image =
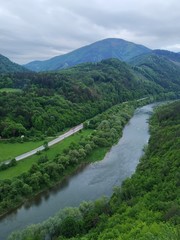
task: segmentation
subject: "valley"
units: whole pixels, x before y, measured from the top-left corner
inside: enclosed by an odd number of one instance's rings
[[[8,230],[3,226],[3,221],[10,212],[38,197],[44,192],[50,191],[57,185],[71,178],[78,169],[88,169],[99,164],[99,172],[97,172],[96,179],[107,174],[104,180],[110,181],[116,169],[111,170],[107,164],[107,171],[102,173],[104,161],[96,163],[110,155],[116,144],[123,141],[122,132],[132,125],[126,125],[132,117],[136,109],[146,109],[148,103],[170,100],[175,102],[156,110],[150,122],[150,129],[151,137],[145,155],[137,166],[144,145],[148,140],[148,124],[144,121],[146,136],[139,149],[135,140],[134,144],[135,152],[131,149],[131,143],[127,148],[124,158],[132,151],[132,155],[127,160],[136,162],[131,171],[130,165],[117,167],[116,181],[123,186],[113,191],[114,181],[107,190],[109,199],[103,199],[90,203],[84,203],[89,211],[87,216],[80,208],[72,209],[73,214],[66,214],[63,221],[55,218],[61,231],[56,229],[53,234],[46,227],[44,231],[51,235],[53,239],[65,239],[73,237],[73,239],[116,239],[116,223],[112,226],[112,231],[108,230],[114,220],[127,218],[127,227],[131,226],[131,221],[135,221],[135,231],[138,231],[138,223],[146,235],[146,223],[142,226],[143,219],[149,214],[151,219],[148,223],[151,229],[150,231],[155,237],[158,230],[164,238],[166,228],[168,234],[177,235],[176,228],[179,219],[171,208],[178,212],[178,193],[176,188],[178,184],[176,180],[178,161],[178,141],[179,107],[180,89],[180,75],[179,54],[161,50],[153,50],[137,44],[120,39],[106,39],[43,62],[33,62],[23,66],[13,63],[7,58],[0,54],[0,162],[10,161],[8,164],[0,164],[0,212],[4,234],[2,239],[7,237]],[[155,163],[158,158],[157,170],[166,168],[162,174],[158,172],[165,182],[163,186],[168,189],[168,194],[153,205],[147,206],[153,198],[154,188],[160,189],[162,185],[154,185],[154,180],[150,177],[147,166],[152,167],[152,177],[155,170],[150,163],[146,162],[147,159]],[[58,205],[52,214],[50,208],[47,215],[37,221],[31,220],[36,223],[49,217],[65,207],[77,206],[84,200],[95,200],[102,196],[104,192],[99,192],[99,195],[92,193],[92,199],[86,191],[91,191],[87,181],[85,194],[79,193],[79,200],[75,203],[65,204],[69,200],[65,199],[61,203],[62,207]],[[22,239],[34,240],[35,234],[37,240],[43,239],[37,226],[11,236],[9,240]],[[169,165],[160,166],[162,157],[168,160],[167,155],[171,160],[174,175],[168,174]],[[120,226],[124,234],[122,239],[132,239],[133,231],[127,233],[126,227]],[[170,184],[175,183],[173,196],[165,177],[169,177]],[[164,149],[151,139],[158,139],[155,129],[162,138],[159,139]],[[77,184],[81,189],[80,184],[87,179],[81,172],[77,176],[83,176]],[[10,219],[9,229],[16,230],[24,226],[11,225]],[[18,156],[28,151],[30,156],[18,162],[24,156]],[[119,183],[118,179],[123,172],[129,171]],[[146,121],[152,109],[144,111]],[[75,126],[80,126],[77,133],[69,137],[70,133],[75,132]],[[177,140],[172,146],[172,150],[168,147],[173,138]],[[136,132],[133,136],[137,140],[140,135]],[[68,225],[75,226],[75,229],[68,230]],[[139,183],[138,178],[143,179],[144,185]],[[161,125],[165,127],[167,134],[161,129]],[[92,176],[97,169],[90,170]],[[141,210],[139,206],[141,199],[143,203]],[[121,158],[120,152],[115,161]],[[133,129],[129,134],[132,139]],[[146,183],[144,174],[148,176]],[[146,172],[140,172],[142,167]],[[79,221],[75,224],[77,215]],[[136,131],[141,128],[135,126]],[[29,219],[25,224],[30,224]],[[162,207],[164,201],[166,207]],[[137,220],[134,214],[138,214]],[[146,198],[142,197],[144,192]],[[71,235],[66,234],[72,231]],[[160,180],[158,184],[163,184]],[[103,233],[99,233],[101,228]]]
[[[17,213],[13,211],[4,220],[0,221],[0,232],[4,233],[4,234],[11,230],[19,229],[30,223],[37,223],[45,220],[49,217],[52,216],[61,209],[67,207],[78,206],[81,202],[86,201],[95,200],[102,196],[106,196],[110,197],[115,186],[119,186],[125,178],[130,176],[134,171],[136,166],[143,151],[144,143],[146,145],[149,137],[148,130],[148,125],[147,120],[150,116],[154,104],[152,104],[138,109],[130,121],[125,127],[123,131],[122,137],[114,147],[105,155],[104,159],[97,162],[97,157],[93,158],[96,162],[89,164],[82,165],[78,170],[68,177],[60,184],[58,184],[53,188],[43,193],[28,201],[18,209]],[[25,218],[27,214],[30,218]]]

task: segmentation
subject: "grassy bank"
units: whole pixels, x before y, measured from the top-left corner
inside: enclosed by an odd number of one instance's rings
[[[112,145],[116,143],[122,134],[123,128],[131,117],[134,111],[134,107],[132,103],[130,104],[123,104],[117,105],[100,114],[88,121],[85,125],[85,129],[78,133],[68,138],[44,152],[40,155],[36,155],[29,159],[19,162],[17,166],[8,169],[0,174],[1,178],[0,184],[1,190],[0,214],[4,213],[37,194],[43,190],[48,188],[54,185],[70,174],[81,165],[90,162],[103,159],[105,153],[109,150]]]
[[[1,162],[15,158],[17,156],[34,149],[42,145],[44,141],[34,141],[19,143],[9,143],[2,141],[0,143],[0,151],[1,153],[0,158],[0,162]]]
[[[22,92],[22,90],[21,89],[9,88],[2,88],[1,87],[0,92],[4,92],[8,93],[15,92],[15,93],[18,92]]]
[[[17,162],[17,165],[5,170],[0,172],[0,180],[7,179],[11,179],[18,176],[23,173],[28,171],[32,166],[33,164],[37,163],[39,158],[47,156],[50,161],[51,161],[55,158],[57,154],[59,154],[63,153],[63,151],[71,146],[71,144],[80,142],[82,138],[89,136],[92,132],[94,130],[87,129],[83,130],[79,133],[77,133],[52,146],[49,150],[40,152],[40,153],[27,158],[23,160]],[[8,152],[8,148],[9,150],[11,146],[12,152],[14,149],[15,156],[19,155],[18,151],[24,151],[21,153],[23,153],[39,146],[43,144],[44,140],[43,142],[34,143],[34,144],[30,142],[24,143],[22,144],[24,145],[22,148],[21,144],[17,143],[11,144],[1,144],[6,147],[5,150],[7,154]],[[94,157],[95,159],[96,157],[96,153]]]

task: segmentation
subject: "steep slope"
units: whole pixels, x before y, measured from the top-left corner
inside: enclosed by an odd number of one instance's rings
[[[121,60],[123,61],[127,61],[133,57],[145,53],[152,51],[144,46],[140,45],[120,39],[110,38],[109,39],[105,39],[94,43],[84,47],[78,49],[69,53],[55,57],[45,61],[34,61],[24,65],[27,68],[34,71],[45,71],[56,70],[65,68],[73,66],[81,63],[90,62],[98,62],[104,59],[112,58],[116,58]]]
[[[0,73],[5,73],[20,72],[25,72],[30,71],[25,68],[17,64],[12,62],[6,57],[0,54]]]

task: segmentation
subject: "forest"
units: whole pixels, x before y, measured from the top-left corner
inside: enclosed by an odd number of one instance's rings
[[[69,127],[77,125],[116,104],[127,101],[150,96],[155,96],[163,99],[165,95],[170,98],[177,98],[179,94],[179,77],[176,71],[172,71],[169,77],[171,77],[169,81],[167,79],[168,76],[161,76],[162,69],[154,69],[155,73],[150,78],[149,67],[147,71],[143,66],[137,67],[132,67],[116,59],[105,60],[99,63],[90,64],[84,64],[65,70],[58,72],[36,73],[30,72],[4,73],[0,75],[0,135],[2,139],[9,139],[18,141],[23,134],[25,141],[34,137],[42,139],[46,136],[51,136]]]
[[[63,240],[67,239],[76,240],[106,240],[110,239],[127,240],[148,240],[152,239],[163,240],[175,240],[180,238],[180,234],[179,230],[180,224],[180,175],[179,171],[180,141],[180,101],[176,101],[167,105],[163,105],[157,108],[150,121],[150,131],[151,135],[148,146],[144,150],[144,155],[141,159],[134,174],[123,182],[122,186],[115,189],[111,199],[102,198],[94,202],[84,202],[77,208],[69,208],[60,212],[54,217],[49,219],[41,224],[29,226],[28,228],[20,232],[14,233],[9,237],[9,240],[35,240],[46,239]],[[107,120],[102,121],[98,128],[107,129]],[[93,122],[94,127],[97,122]]]
[[[142,59],[134,65],[129,65],[116,59],[104,60],[98,63],[85,63],[69,69],[53,72],[38,73],[21,71],[8,73],[4,72],[0,74],[0,139],[2,144],[31,142],[57,136],[62,131],[75,126],[80,123],[84,123],[84,128],[89,130],[89,135],[83,137],[77,142],[73,143],[53,158],[49,158],[44,154],[39,154],[37,160],[25,171],[13,178],[7,178],[0,181],[0,212],[1,216],[20,205],[28,199],[61,181],[79,167],[90,162],[90,156],[102,148],[110,149],[121,137],[123,128],[132,115],[136,107],[152,101],[178,98],[180,90],[179,83],[179,70],[175,67],[170,71],[162,70],[171,67],[170,63],[157,64],[158,58],[149,55],[146,60]],[[62,213],[64,220],[57,220],[52,232],[47,228],[43,228],[42,232],[38,227],[37,233],[33,227],[29,234],[37,235],[37,240],[42,238],[43,234],[48,232],[55,239],[61,239],[71,237],[75,239],[115,239],[106,236],[106,231],[111,225],[111,218],[115,218],[116,211],[124,213],[121,215],[128,219],[129,214],[133,216],[137,215],[138,203],[140,196],[143,202],[144,185],[139,184],[138,179],[142,179],[140,174],[137,180],[126,180],[122,188],[116,190],[110,201],[103,198],[94,203],[86,203],[78,209],[66,210],[74,213],[69,215]],[[160,124],[171,124],[175,127],[179,116],[175,115],[178,105],[171,105],[172,112],[166,108],[158,111],[152,121],[151,138],[158,132],[161,137]],[[0,173],[5,172],[9,168],[14,170],[20,164],[13,159],[9,164],[1,163],[0,168]],[[24,232],[13,235],[15,239],[36,239]],[[151,176],[147,182],[144,176],[143,184],[147,183],[146,190],[153,188],[154,180]],[[165,224],[165,228],[169,226],[174,233],[176,225],[169,223]],[[161,150],[153,142],[152,153],[156,149],[158,155]],[[154,220],[153,206],[145,214],[144,219],[151,211]],[[162,200],[157,215],[161,217]],[[147,159],[151,159],[150,151],[146,150]],[[138,183],[138,191],[140,195],[136,195],[135,187]],[[146,167],[146,156],[141,161]],[[119,202],[122,202],[122,208],[118,210]],[[142,225],[143,220],[139,218],[138,224]],[[136,173],[132,178],[141,172],[138,168]],[[170,156],[174,159],[174,153],[169,152]],[[146,203],[143,203],[142,209],[146,209]],[[110,227],[112,231],[117,232],[115,224],[114,229]],[[166,211],[172,207],[167,204]],[[147,193],[146,200],[151,202]],[[168,143],[162,143],[160,144],[165,147]],[[130,181],[136,181],[134,186]],[[132,226],[127,222],[127,228]],[[70,225],[72,229],[66,229]],[[102,232],[102,238],[98,233]],[[158,221],[163,219],[157,217]],[[78,220],[74,217],[78,215]],[[168,121],[171,115],[172,119]],[[149,148],[151,148],[151,139]],[[158,225],[158,229],[162,227]]]

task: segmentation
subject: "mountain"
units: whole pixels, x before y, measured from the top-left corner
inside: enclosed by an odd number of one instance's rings
[[[123,61],[128,61],[132,58],[138,55],[150,52],[151,50],[146,47],[142,45],[140,45],[120,39],[112,38],[108,38],[110,39],[105,39],[94,43],[83,47],[66,54],[54,57],[48,60],[42,61],[34,61],[24,65],[27,68],[31,70],[39,72],[42,71],[46,71],[57,70],[77,65],[77,64],[89,62],[98,62],[104,59],[112,58],[116,58]]]
[[[30,71],[28,70],[22,66],[15,63],[11,61],[6,57],[0,54],[0,73],[6,73],[21,72],[25,72]]]
[[[180,54],[178,53],[173,52],[165,50],[161,50],[157,49],[158,50],[153,50],[153,54],[154,53],[159,56],[162,56],[168,59],[169,60],[174,61],[172,62],[176,63],[180,64]]]

